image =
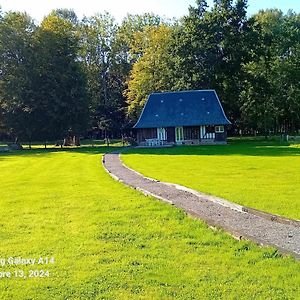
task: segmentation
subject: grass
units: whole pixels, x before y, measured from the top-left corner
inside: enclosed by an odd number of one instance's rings
[[[216,195],[240,204],[265,211],[300,220],[300,146],[283,144],[273,141],[266,142],[260,141],[245,141],[233,140],[228,145],[208,146],[188,146],[160,149],[135,149],[121,156],[127,165],[148,176],[164,181],[176,183],[210,194]]]
[[[26,258],[55,257],[55,264],[17,267],[8,266],[0,267],[0,272],[21,269],[27,272],[31,269],[45,269],[50,271],[50,278],[9,278],[0,279],[0,299],[39,299],[231,299],[298,299],[300,292],[300,263],[287,256],[282,257],[273,248],[261,248],[247,241],[238,241],[219,230],[213,230],[200,221],[188,217],[180,210],[128,188],[110,178],[101,166],[100,160],[103,148],[92,149],[87,147],[65,151],[37,150],[0,154],[0,259],[13,256]]]
[[[104,140],[81,139],[80,141],[81,145],[81,149],[83,147],[92,147],[105,146],[106,148],[106,141]],[[37,141],[39,142],[32,142],[31,145],[31,149],[45,149],[45,142],[41,141]],[[46,147],[48,150],[51,149],[60,149],[60,146],[56,146],[57,141],[47,141],[46,143]],[[110,140],[110,145],[112,144],[115,146],[122,146],[122,141],[119,139],[112,139],[114,140]],[[21,142],[20,142],[24,150],[29,150],[29,142],[27,141],[23,141]],[[0,147],[2,146],[7,147],[8,143],[11,143],[12,141],[8,142],[0,141]],[[79,148],[76,146],[70,146],[66,147],[62,147],[65,149],[74,149]],[[125,143],[126,147],[129,143]]]

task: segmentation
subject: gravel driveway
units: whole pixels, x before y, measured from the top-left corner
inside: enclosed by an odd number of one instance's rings
[[[299,222],[282,218],[282,219],[270,214],[249,212],[245,211],[244,207],[227,201],[223,199],[203,194],[177,185],[161,182],[145,177],[123,165],[118,152],[106,154],[103,158],[103,165],[113,178],[144,193],[144,194],[153,196],[169,203],[204,221],[209,225],[222,228],[234,236],[240,239],[249,239],[259,244],[273,246],[283,253],[288,253],[299,259],[300,257],[300,229]]]

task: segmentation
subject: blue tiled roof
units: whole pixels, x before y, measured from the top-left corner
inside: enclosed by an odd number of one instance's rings
[[[147,101],[139,119],[133,128],[149,128],[164,127],[187,126],[210,125],[224,125],[231,124],[225,115],[223,109],[216,93],[214,90],[197,90],[193,91],[170,92],[160,93],[154,93],[150,95]]]

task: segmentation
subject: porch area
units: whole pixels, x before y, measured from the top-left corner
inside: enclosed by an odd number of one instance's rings
[[[203,145],[214,144],[226,144],[226,140],[227,136],[225,128],[223,125],[211,126],[202,125],[200,126],[187,126],[151,128],[145,128],[137,130],[137,142],[139,146],[144,147],[162,147],[176,145],[198,145],[205,144]]]

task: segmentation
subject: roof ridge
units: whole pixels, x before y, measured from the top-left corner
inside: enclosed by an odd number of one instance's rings
[[[149,95],[153,95],[168,94],[183,93],[201,92],[216,92],[215,89],[205,89],[203,90],[190,90],[174,91],[158,92],[154,92]]]

